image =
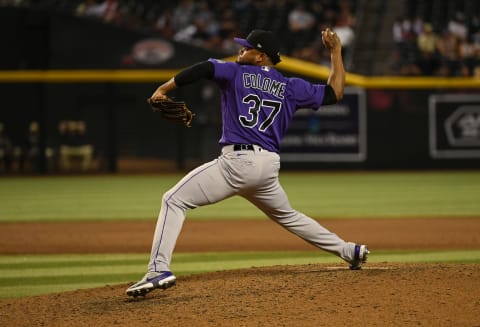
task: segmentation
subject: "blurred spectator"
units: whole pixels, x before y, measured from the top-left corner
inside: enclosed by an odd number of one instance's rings
[[[75,121],[62,121],[59,123],[60,145],[59,149],[60,163],[60,170],[65,171],[72,171],[73,164],[76,159],[80,159],[80,169],[83,171],[88,171],[91,167],[94,149],[93,145],[89,144],[86,139],[86,123],[83,121]]]
[[[308,46],[301,48],[295,49],[290,53],[293,57],[308,61],[314,62],[326,66],[330,66],[330,53],[323,45],[321,34],[321,31],[325,29],[328,25],[324,23],[319,23],[317,26],[317,30],[316,37]]]
[[[305,4],[302,2],[298,2],[292,10],[288,14],[288,36],[286,45],[288,54],[295,49],[299,49],[307,46],[310,40],[311,32],[315,25],[316,21],[315,16],[307,10]]]
[[[404,42],[411,43],[415,41],[416,36],[415,32],[413,28],[413,24],[411,19],[407,17],[403,17],[401,24],[402,38]]]
[[[351,21],[349,12],[342,12],[339,17],[334,27],[333,26],[333,31],[336,32],[342,44],[342,52],[344,56],[349,52],[355,38],[355,34],[350,22]]]
[[[424,23],[421,17],[417,15],[412,19],[411,26],[411,30],[414,36],[415,37],[422,33],[424,28]]]
[[[394,44],[397,49],[401,48],[403,43],[404,43],[403,30],[403,25],[402,23],[403,19],[401,16],[397,16],[393,24],[392,29],[392,37]]]
[[[234,42],[232,38],[237,37],[242,34],[241,33],[237,25],[235,18],[235,14],[232,9],[228,9],[224,11],[223,10],[219,26],[219,35],[221,39],[224,39],[222,43],[221,48],[226,54],[231,55],[236,54],[239,49],[238,43]]]
[[[293,33],[307,31],[312,28],[315,23],[315,16],[306,10],[306,5],[302,2],[298,2],[294,8],[288,15],[288,22],[289,30]]]
[[[437,36],[433,29],[432,25],[428,23],[425,23],[424,26],[417,39],[418,55],[415,63],[419,69],[421,75],[432,76],[436,75],[438,73],[438,69],[440,65],[439,58],[437,50]]]
[[[478,58],[480,58],[480,48],[477,48],[474,42],[473,36],[469,35],[466,39],[460,40],[459,49],[459,56],[461,68],[461,72],[460,75],[465,76],[472,76],[474,72],[475,67],[477,64]]]
[[[423,29],[423,31],[418,35],[417,42],[418,49],[422,52],[427,52],[425,53],[433,54],[436,52],[437,36],[433,29],[432,25],[429,23],[425,23]]]
[[[196,9],[193,15],[191,23],[184,28],[178,31],[173,37],[173,39],[179,42],[183,42],[192,44],[209,49],[221,47],[221,41],[219,37],[219,25],[211,9],[210,9],[207,1],[202,1],[194,4]]]
[[[395,51],[398,51],[401,57],[405,60],[411,61],[415,58],[412,57],[416,48],[416,36],[412,26],[412,22],[409,18],[398,16],[395,21],[392,28],[392,33],[395,47]]]
[[[467,26],[465,22],[465,17],[463,13],[461,12],[456,12],[455,15],[448,23],[447,30],[451,33],[456,37],[461,40],[465,40],[467,38],[468,30]]]
[[[19,167],[20,171],[25,171],[40,172],[42,168],[42,160],[45,160],[47,170],[53,168],[53,159],[54,153],[52,148],[45,146],[44,152],[42,155],[42,148],[40,130],[40,124],[36,121],[32,121],[29,125],[24,147],[21,150]]]
[[[459,41],[455,35],[451,32],[449,30],[445,30],[439,37],[437,42],[437,46],[439,53],[441,57],[443,71],[442,75],[447,76],[455,76],[459,73],[460,69],[459,50]]]
[[[41,161],[40,154],[41,154],[40,147],[40,134],[39,125],[37,121],[32,121],[29,125],[26,141],[22,155],[23,157],[22,162],[20,166],[23,171],[26,167],[31,170],[36,171],[40,171],[40,159]]]
[[[1,171],[8,172],[12,169],[11,168],[13,157],[13,147],[11,141],[6,132],[4,124],[0,122],[0,159]]]
[[[309,2],[309,12],[314,13],[314,20],[315,26],[309,30],[308,39],[308,44],[304,45],[300,42],[294,43],[294,47],[289,54],[297,58],[318,63],[326,66],[330,66],[330,55],[323,45],[321,38],[321,31],[328,27],[333,29],[339,37],[342,43],[342,50],[344,57],[351,49],[355,36],[354,28],[356,21],[351,8],[351,1],[347,0],[341,0],[337,1]],[[303,11],[307,8],[304,4]],[[294,10],[298,9],[298,5]]]
[[[174,19],[173,11],[169,8],[167,8],[156,20],[153,26],[154,30],[155,31],[159,33],[162,37],[169,39],[173,38],[174,34],[175,34]]]
[[[185,28],[191,24],[192,20],[195,10],[195,2],[192,0],[180,0],[178,4],[173,11],[173,17],[172,22],[173,20],[174,26],[173,24],[174,31],[179,31]]]

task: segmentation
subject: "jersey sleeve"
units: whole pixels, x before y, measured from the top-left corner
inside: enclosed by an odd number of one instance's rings
[[[289,84],[289,92],[292,92],[291,96],[295,99],[296,107],[299,108],[307,108],[318,109],[322,105],[325,94],[325,89],[326,85],[322,84],[313,84],[302,79],[298,78],[291,78]]]
[[[221,61],[223,60],[213,59],[211,58],[207,60],[212,63],[214,67],[214,74],[213,79],[218,82],[223,83],[221,82],[226,82],[233,79],[238,69],[238,64],[231,62]]]

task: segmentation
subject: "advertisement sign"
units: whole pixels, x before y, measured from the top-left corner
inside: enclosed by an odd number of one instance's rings
[[[443,95],[432,95],[429,99],[429,134],[430,154],[432,158],[440,159],[443,158],[480,158],[480,95],[476,94],[445,94]]]
[[[358,162],[366,160],[366,114],[365,93],[363,89],[355,88],[345,88],[344,97],[338,104],[323,106],[317,110],[307,109],[300,109],[296,113],[288,131],[283,140],[281,147],[282,161],[289,162]]]

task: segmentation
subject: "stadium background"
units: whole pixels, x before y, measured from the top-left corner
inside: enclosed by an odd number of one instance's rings
[[[479,80],[474,77],[440,71],[427,77],[412,73],[411,68],[392,71],[389,67],[405,66],[415,61],[412,48],[416,48],[414,39],[395,40],[392,27],[400,17],[408,18],[413,32],[417,20],[434,25],[440,36],[457,14],[461,12],[471,40],[478,36],[478,4],[474,1],[403,1],[392,3],[380,1],[305,1],[306,9],[312,11],[320,4],[325,12],[310,29],[303,33],[289,31],[288,15],[298,4],[291,1],[275,5],[268,1],[221,2],[220,9],[205,1],[196,4],[199,18],[204,10],[221,23],[222,41],[215,41],[218,46],[211,45],[213,37],[182,39],[155,27],[156,19],[169,10],[175,11],[183,6],[194,6],[191,1],[174,1],[164,8],[154,2],[92,1],[89,6],[97,8],[106,3],[117,3],[109,17],[105,5],[103,15],[90,13],[84,8],[89,2],[48,1],[39,3],[19,2],[18,6],[1,7],[1,35],[6,45],[0,55],[0,73],[2,105],[0,116],[4,134],[9,138],[17,156],[12,159],[11,171],[58,172],[58,150],[62,142],[59,127],[60,121],[79,120],[86,123],[85,142],[93,145],[94,153],[93,171],[123,171],[138,168],[162,170],[188,169],[215,156],[218,152],[220,112],[216,88],[207,82],[198,84],[172,94],[186,101],[197,114],[193,127],[187,130],[167,123],[150,113],[144,101],[159,84],[181,68],[210,57],[230,58],[237,49],[225,46],[231,36],[225,31],[234,31],[244,37],[252,26],[263,28],[270,26],[281,35],[286,44],[284,62],[278,67],[287,74],[299,75],[314,82],[324,82],[329,73],[323,57],[314,58],[305,55],[307,49],[317,46],[318,29],[328,23],[343,24],[341,13],[347,12],[354,39],[345,49],[345,60],[348,73],[347,84],[364,92],[365,118],[362,137],[356,129],[357,144],[364,138],[364,155],[358,159],[347,161],[328,157],[329,152],[344,151],[337,143],[317,150],[327,152],[327,158],[311,162],[298,159],[283,163],[285,168],[427,169],[432,168],[475,168],[479,166],[478,108],[470,114],[473,134],[466,144],[449,144],[446,137],[445,122],[463,102],[452,103],[453,108],[442,109],[446,114],[433,123],[438,131],[434,142],[448,150],[468,151],[467,155],[442,158],[432,155],[432,112],[429,108],[432,96],[443,94],[478,94]],[[332,126],[341,133],[352,128],[355,121],[332,122]],[[35,145],[27,145],[32,122],[38,122],[37,139]],[[227,9],[233,12],[234,28],[223,28]],[[331,127],[318,121],[311,134],[320,134]],[[391,63],[398,52],[406,57],[403,63]],[[30,151],[28,146],[37,147],[36,151]],[[39,155],[28,157],[29,151]],[[303,38],[303,42],[290,40]],[[354,105],[352,111],[360,110]]]

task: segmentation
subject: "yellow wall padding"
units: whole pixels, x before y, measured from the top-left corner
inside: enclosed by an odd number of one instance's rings
[[[0,71],[0,83],[30,83],[34,82],[57,83],[88,83],[101,82],[124,83],[158,83],[167,80],[178,73],[180,69],[161,70],[157,69],[144,69],[132,70],[127,70],[6,70]],[[480,78],[468,77],[415,77],[381,76],[368,77],[347,72],[346,81],[347,85],[366,88],[401,89],[429,89],[440,88],[445,89],[456,88],[473,89],[480,88]],[[276,66],[280,70],[290,72],[300,76],[314,78],[326,81],[330,71],[328,67],[282,55],[282,61]],[[235,60],[235,56],[223,59],[229,61]]]

